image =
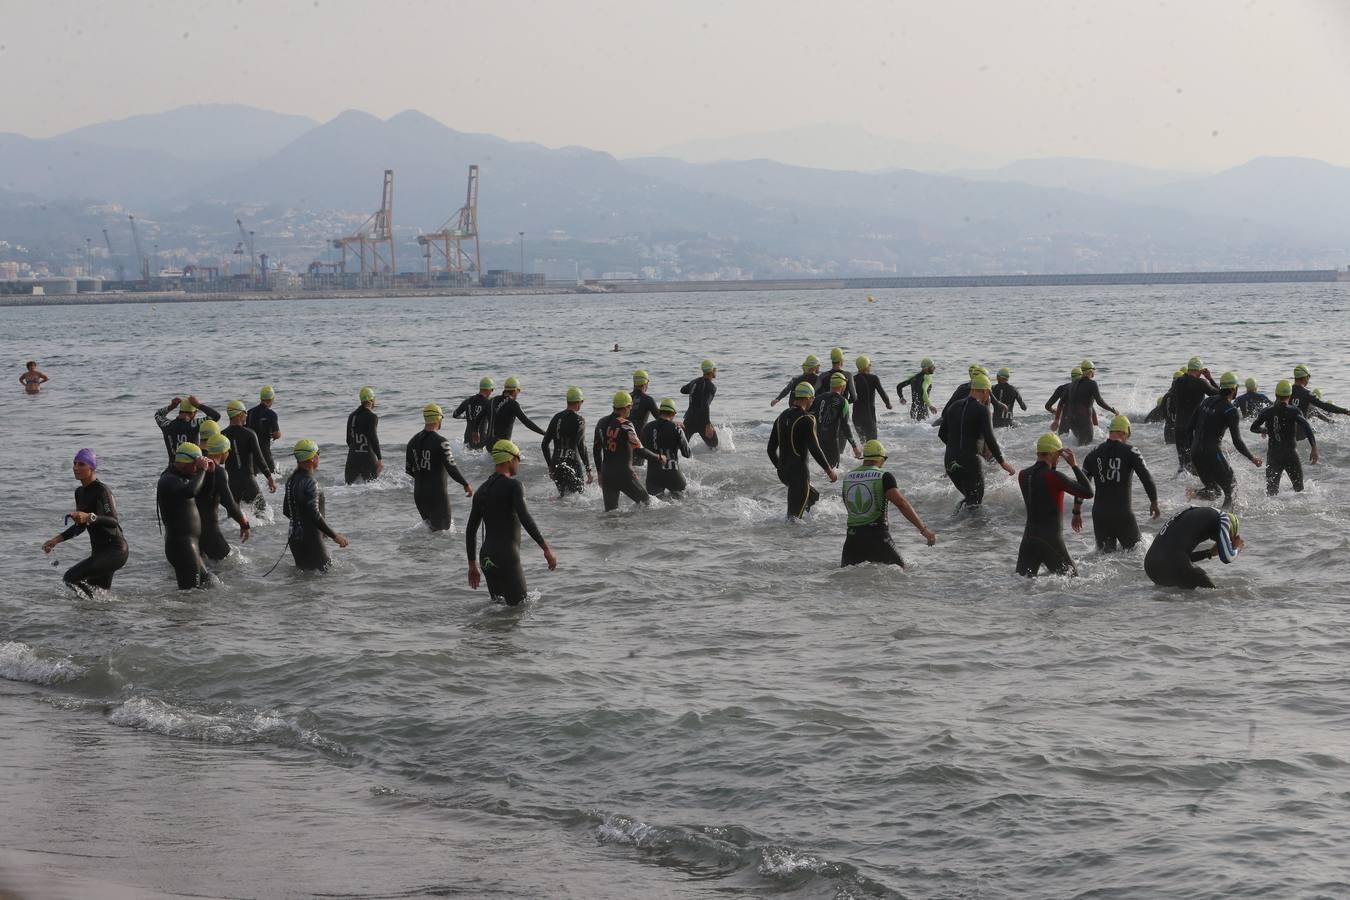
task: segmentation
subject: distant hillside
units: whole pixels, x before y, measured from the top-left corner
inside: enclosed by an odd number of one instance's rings
[[[147,114],[86,126],[59,136],[105,147],[161,153],[189,160],[213,161],[259,159],[275,153],[319,123],[309,117],[279,113],[243,105],[208,104],[183,107],[161,113]]]
[[[1067,189],[1114,198],[1123,198],[1137,191],[1198,177],[1193,173],[1153,169],[1117,162],[1082,158],[1058,157],[1039,159],[1021,159],[995,169],[959,169],[947,173],[968,180],[1014,182],[1049,188]]]

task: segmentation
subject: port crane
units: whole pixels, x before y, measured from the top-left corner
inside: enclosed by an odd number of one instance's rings
[[[459,274],[481,272],[477,215],[479,187],[479,166],[475,164],[469,167],[465,204],[436,232],[417,236],[417,241],[423,248],[426,266],[426,282],[429,287],[432,281],[433,257],[433,248],[439,252],[439,257],[444,260],[445,272]],[[472,243],[472,253],[464,246],[468,242]]]
[[[134,215],[129,215],[130,224],[137,258],[141,274],[141,279],[148,286],[151,280],[150,273],[150,261],[143,251],[135,221]]]
[[[125,270],[123,264],[117,257],[112,246],[107,228],[103,228],[102,232],[109,255],[109,259],[115,266],[118,282],[123,282],[125,279]]]
[[[247,254],[249,258],[249,276],[250,286],[256,285],[257,277],[257,256],[254,243],[254,231],[245,231],[241,219],[237,218],[236,223],[241,239],[234,252],[237,256]]]
[[[371,276],[384,272],[392,280],[396,274],[395,256],[392,229],[393,169],[386,169],[384,174],[381,206],[350,236],[332,240],[332,247],[343,251],[339,270],[345,275],[349,249],[356,253],[359,261],[361,286],[365,287],[370,285]]]

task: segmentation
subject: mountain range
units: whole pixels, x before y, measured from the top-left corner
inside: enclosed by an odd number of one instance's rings
[[[1350,209],[1325,201],[1350,189],[1350,170],[1307,159],[1263,158],[1214,174],[1168,172],[1097,160],[1027,160],[942,174],[886,165],[883,141],[867,172],[769,159],[681,160],[665,157],[622,159],[581,147],[551,148],[456,130],[411,109],[385,120],[350,110],[325,123],[241,106],[192,107],[93,125],[44,140],[0,133],[0,242],[0,254],[59,264],[104,226],[115,236],[114,253],[129,258],[126,213],[133,213],[151,241],[176,260],[217,264],[238,243],[234,220],[240,215],[272,258],[302,269],[311,259],[331,257],[330,239],[353,231],[378,206],[382,171],[395,170],[394,217],[400,269],[421,268],[416,234],[438,229],[462,203],[469,164],[481,166],[480,222],[486,267],[515,268],[521,231],[528,239],[527,267],[555,275],[622,270],[663,277],[913,274],[1334,266],[1350,258]]]

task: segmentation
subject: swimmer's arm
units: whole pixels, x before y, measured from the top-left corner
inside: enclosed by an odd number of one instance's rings
[[[221,413],[213,408],[203,403],[199,403],[197,409],[207,417],[212,420],[218,422],[221,420]]]
[[[541,435],[545,434],[544,428],[543,430],[529,418],[517,404],[516,409],[516,418],[525,426],[536,433]]]
[[[476,567],[477,551],[477,532],[482,518],[478,503],[476,502],[472,505],[466,528],[466,542],[467,558],[471,567]]]
[[[512,496],[513,507],[522,527],[539,546],[547,550],[547,543],[535,522],[526,505],[523,486],[518,480],[512,479],[511,484],[513,485]]]
[[[1133,452],[1131,457],[1134,470],[1143,486],[1152,507],[1157,507],[1157,493],[1155,484],[1143,458],[1138,449],[1132,447]]]

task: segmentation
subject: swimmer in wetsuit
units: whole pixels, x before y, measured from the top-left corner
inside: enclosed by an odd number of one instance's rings
[[[271,450],[272,443],[282,437],[278,417],[273,408],[276,394],[272,385],[264,385],[259,392],[260,403],[248,411],[245,424],[256,436],[266,470],[274,475],[278,472]]]
[[[993,407],[993,424],[995,428],[1010,427],[1016,425],[1012,413],[1014,403],[1019,405],[1024,412],[1028,408],[1019,390],[1010,383],[1011,371],[1008,367],[998,369],[997,380],[991,390],[992,398],[998,405]]]
[[[663,464],[667,461],[665,457],[644,447],[627,416],[632,404],[632,398],[628,391],[618,391],[613,397],[613,413],[599,420],[594,431],[593,452],[600,483],[605,511],[618,509],[620,492],[637,503],[648,504],[650,499],[646,490],[638,482],[633,466],[634,455]]]
[[[46,374],[38,369],[36,361],[27,361],[25,367],[25,371],[18,376],[19,383],[23,385],[26,393],[31,394],[39,394],[41,385],[50,380]]]
[[[710,417],[710,406],[716,394],[717,367],[711,359],[703,359],[700,364],[702,375],[681,387],[681,393],[690,397],[683,423],[686,435],[691,438],[696,435],[701,438],[706,446],[714,448],[718,447],[718,435]]]
[[[463,443],[469,449],[482,449],[485,445],[488,426],[486,416],[495,384],[492,378],[486,376],[480,379],[478,392],[464,399],[452,413],[452,418],[465,420]]]
[[[1187,431],[1179,436],[1179,443],[1184,439],[1191,447],[1191,460],[1204,486],[1200,489],[1187,489],[1188,497],[1210,500],[1218,497],[1221,490],[1224,498],[1224,508],[1232,505],[1235,485],[1235,475],[1221,447],[1224,431],[1230,432],[1234,449],[1258,467],[1262,466],[1262,459],[1252,455],[1244,443],[1239,430],[1240,415],[1232,402],[1237,390],[1237,378],[1231,371],[1220,376],[1220,393],[1205,399],[1192,417]]]
[[[423,407],[424,429],[416,434],[408,443],[406,450],[405,472],[413,479],[414,501],[419,514],[433,532],[449,530],[452,523],[451,506],[447,482],[452,479],[463,487],[466,496],[472,497],[473,490],[456,465],[448,439],[439,433],[444,417],[443,409],[437,404],[431,403]]]
[[[346,484],[350,485],[362,481],[371,481],[378,477],[384,467],[378,436],[378,415],[373,412],[376,399],[375,391],[370,386],[363,386],[359,393],[360,405],[347,417],[346,440],[348,451],[344,473]]]
[[[1166,523],[1155,538],[1145,557],[1144,568],[1149,578],[1159,586],[1192,589],[1200,587],[1211,588],[1216,587],[1207,573],[1194,563],[1217,556],[1225,564],[1231,563],[1246,544],[1239,534],[1239,521],[1236,514],[1223,512],[1211,507],[1188,507]],[[1215,541],[1214,546],[1204,551],[1195,551],[1196,546],[1207,541]]]
[[[1300,364],[1294,368],[1291,402],[1306,418],[1310,419],[1320,411],[1350,416],[1350,410],[1323,400],[1318,393],[1309,390],[1310,371],[1306,365]]]
[[[1157,519],[1160,515],[1155,485],[1139,450],[1127,442],[1133,427],[1126,416],[1118,414],[1111,421],[1107,440],[1091,451],[1084,461],[1083,469],[1092,480],[1094,489],[1092,516],[1094,536],[1099,552],[1113,552],[1118,548],[1128,550],[1137,545],[1142,538],[1132,508],[1132,478],[1137,474],[1149,500],[1151,517]],[[1073,524],[1075,531],[1081,529],[1081,512],[1077,512]]]
[[[584,402],[584,393],[579,387],[570,386],[566,394],[567,406],[550,420],[541,443],[541,454],[547,462],[549,475],[558,488],[560,496],[582,492],[584,485],[594,482],[593,471],[586,444],[586,420],[580,411]]]
[[[936,543],[936,536],[923,522],[899,489],[894,474],[883,470],[887,456],[885,448],[877,439],[870,439],[864,446],[862,452],[863,464],[842,477],[842,496],[848,515],[847,533],[841,556],[841,567],[871,562],[904,566],[904,561],[894,544],[887,521],[888,503],[895,506],[924,537],[929,547]]]
[[[1202,402],[1218,393],[1218,386],[1199,357],[1191,357],[1186,366],[1186,371],[1181,377],[1174,380],[1169,393],[1175,410],[1175,429],[1179,471],[1191,469],[1192,444],[1191,439],[1193,419]]]
[[[780,391],[770,403],[771,408],[776,406],[783,398],[791,398],[797,385],[801,383],[809,383],[815,391],[821,365],[820,360],[813,354],[809,354],[804,360],[801,366],[802,371],[800,375],[793,377]]]
[[[871,362],[869,356],[861,355],[855,361],[857,370],[853,377],[856,399],[852,407],[852,422],[859,440],[866,441],[875,439],[878,433],[877,428],[876,398],[878,394],[888,411],[893,408],[889,397],[885,391],[880,378],[871,371]]]
[[[852,375],[843,368],[844,356],[842,348],[835,347],[830,350],[831,369],[817,374],[816,380],[813,386],[818,397],[830,391],[832,386],[832,379],[836,373],[843,376],[845,380],[845,388],[844,395],[850,407],[856,402],[857,396]]]
[[[771,433],[767,447],[767,453],[777,472],[780,481],[787,486],[787,518],[800,520],[818,500],[820,495],[810,483],[808,457],[813,458],[833,483],[839,478],[822,450],[816,429],[816,419],[809,412],[814,400],[814,388],[804,381],[796,386],[792,405],[778,416]]]
[[[1085,474],[1077,465],[1073,450],[1066,448],[1057,434],[1049,431],[1037,440],[1037,463],[1017,474],[1026,509],[1026,522],[1016,565],[1017,575],[1035,577],[1043,564],[1051,574],[1077,576],[1077,571],[1063,540],[1063,499],[1066,494],[1074,496],[1073,525],[1075,531],[1081,530],[1081,500],[1093,497],[1093,489]],[[1056,470],[1057,461],[1062,458],[1067,461],[1074,475],[1073,481]]]
[[[220,432],[230,440],[231,448],[225,466],[231,492],[240,504],[252,504],[259,509],[265,505],[255,479],[260,472],[265,475],[269,493],[276,493],[275,473],[269,466],[269,462],[263,455],[256,433],[246,425],[247,412],[243,400],[232,400],[227,403],[227,414],[230,424]]]
[[[650,378],[646,370],[638,369],[633,374],[633,386],[630,392],[633,398],[633,408],[630,414],[630,420],[640,437],[651,419],[658,414],[658,405],[656,401],[649,393]]]
[[[321,571],[327,569],[331,561],[323,541],[325,537],[332,540],[342,549],[350,544],[345,535],[335,531],[325,520],[326,506],[322,489],[314,478],[313,473],[319,466],[320,452],[316,442],[304,438],[294,445],[292,452],[298,466],[285,481],[282,511],[284,516],[290,520],[287,545],[291,552],[297,568],[303,571]]]
[[[921,362],[919,372],[902,382],[897,383],[896,388],[897,402],[904,406],[909,401],[911,418],[916,421],[923,421],[932,413],[938,413],[937,409],[931,402],[932,377],[935,372],[935,365],[933,359],[925,358]],[[907,386],[910,390],[911,398],[907,402],[904,396],[904,390]]]
[[[849,405],[845,397],[846,383],[842,373],[836,373],[830,376],[830,389],[823,393],[817,392],[810,411],[816,419],[818,434],[823,452],[831,468],[837,468],[844,446],[851,446],[855,457],[861,459],[861,452],[849,423]]]
[[[1096,421],[1094,403],[1116,416],[1117,410],[1105,402],[1101,395],[1099,386],[1095,381],[1095,367],[1091,360],[1085,359],[1080,365],[1081,377],[1071,385],[1062,400],[1062,408],[1061,427],[1067,425],[1068,430],[1072,432],[1079,446],[1086,445],[1093,440]]]
[[[953,405],[958,403],[970,395],[971,390],[971,379],[957,386],[949,398],[943,409],[944,414]],[[1001,414],[1011,415],[1011,410],[993,397],[993,391],[991,390],[989,404],[995,417]],[[972,380],[976,375],[983,375],[987,380],[991,377],[989,371],[981,364],[971,364],[968,369],[969,376]]]
[[[487,415],[487,437],[490,443],[500,440],[511,440],[515,422],[518,421],[533,432],[542,436],[546,432],[527,417],[517,400],[521,391],[519,379],[513,375],[506,379],[501,394],[490,400]]]
[[[978,373],[972,377],[970,395],[946,409],[939,427],[938,436],[945,445],[944,470],[963,497],[958,507],[974,508],[982,504],[985,488],[982,454],[987,450],[995,461],[1011,476],[1016,474],[1014,468],[1004,460],[994,432],[988,406],[992,386],[986,375]]]
[[[75,455],[72,472],[81,485],[75,489],[75,510],[67,516],[74,523],[42,545],[43,552],[49,554],[57,545],[88,531],[92,555],[72,566],[63,576],[63,582],[91,596],[93,588],[110,589],[113,575],[125,565],[128,555],[128,548],[118,517],[112,493],[97,477],[98,457],[92,449],[84,448]]]
[[[173,398],[168,405],[155,411],[154,418],[161,431],[170,463],[174,461],[175,454],[179,445],[186,442],[197,444],[202,440],[201,429],[203,422],[208,420],[218,424],[221,417],[220,413],[205,404],[200,404],[194,394],[185,399]]]
[[[491,599],[510,605],[517,605],[527,598],[527,588],[520,557],[520,531],[522,526],[542,550],[550,571],[557,568],[557,559],[536,525],[526,505],[523,487],[515,477],[520,463],[520,450],[514,443],[501,439],[491,448],[495,471],[479,487],[474,496],[466,530],[468,565],[468,584],[476,590],[485,577]],[[485,532],[481,552],[477,544],[477,534],[480,524]]]
[[[644,433],[640,435],[643,445],[665,459],[664,463],[648,459],[645,488],[651,496],[664,496],[668,491],[673,498],[681,497],[687,486],[679,467],[679,456],[689,458],[691,453],[684,431],[675,421],[676,405],[673,398],[663,398],[658,406],[658,416],[656,420],[648,424]]]
[[[203,455],[196,443],[185,442],[177,446],[173,463],[159,476],[156,493],[157,511],[163,532],[165,556],[173,568],[179,590],[204,587],[210,582],[200,553],[201,519],[196,501],[203,488],[207,476],[214,471],[215,462]]]
[[[195,498],[201,522],[201,534],[198,542],[202,556],[215,561],[225,559],[230,553],[230,545],[219,527],[218,507],[223,507],[229,517],[239,525],[241,542],[246,542],[250,535],[250,526],[231,490],[227,470],[227,460],[231,453],[231,441],[222,433],[217,433],[206,439],[205,453],[216,465],[205,477],[202,489]]]
[[[1063,415],[1063,402],[1070,394],[1082,375],[1081,367],[1075,365],[1070,372],[1070,381],[1058,386],[1044,405],[1045,410],[1053,414],[1051,430],[1061,434],[1067,433],[1069,429]]]
[[[1248,377],[1245,382],[1246,392],[1235,399],[1234,404],[1239,410],[1243,418],[1248,418],[1258,413],[1272,404],[1270,398],[1257,390],[1258,384],[1255,378]]]
[[[1297,445],[1299,439],[1306,437],[1310,445],[1310,464],[1317,464],[1319,457],[1315,435],[1309,422],[1292,403],[1293,387],[1289,381],[1281,380],[1276,387],[1276,402],[1259,412],[1249,431],[1267,436],[1266,476],[1267,492],[1270,497],[1278,494],[1282,476],[1287,473],[1294,491],[1301,492],[1304,486],[1302,464]]]

